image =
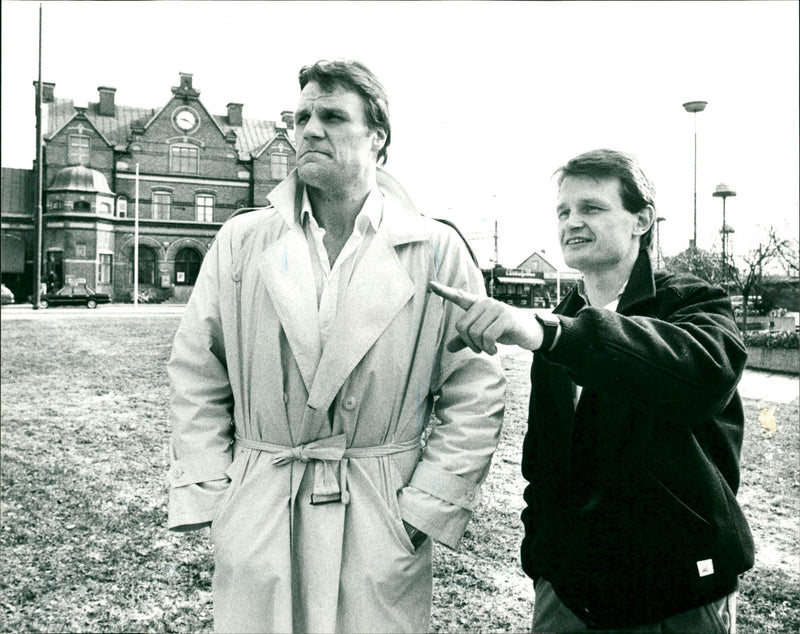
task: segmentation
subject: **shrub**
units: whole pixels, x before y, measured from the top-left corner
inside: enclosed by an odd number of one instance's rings
[[[749,332],[744,335],[744,342],[749,347],[775,348],[786,349],[796,349],[800,348],[800,334],[796,331],[792,332],[786,331],[778,332]]]

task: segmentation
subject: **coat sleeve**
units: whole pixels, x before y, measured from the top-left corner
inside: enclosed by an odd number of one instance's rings
[[[746,362],[746,350],[734,320],[729,300],[723,290],[698,281],[667,290],[658,316],[623,315],[612,311],[590,307],[583,308],[573,317],[560,316],[562,330],[558,344],[543,357],[565,367],[575,382],[621,400],[630,400],[648,407],[669,409],[674,420],[685,416],[687,421],[712,415],[727,404],[736,388]]]
[[[467,348],[455,353],[447,352],[446,343],[458,334],[454,326],[464,312],[461,308],[432,294],[430,300],[442,302],[442,317],[431,390],[435,399],[435,424],[428,438],[426,447],[408,485],[400,492],[399,501],[403,519],[451,549],[458,546],[474,509],[480,501],[480,488],[488,472],[491,460],[498,443],[504,412],[506,382],[499,359],[485,354],[476,354]],[[463,289],[473,294],[486,295],[483,280],[460,239],[452,232],[439,247],[437,279],[446,285]]]
[[[171,391],[170,412],[172,429],[170,447],[168,528],[177,531],[190,530],[210,525],[229,483],[225,472],[232,462],[232,416],[233,398],[226,365],[219,306],[220,283],[220,240],[226,232],[224,226],[205,258],[176,335],[167,368]]]

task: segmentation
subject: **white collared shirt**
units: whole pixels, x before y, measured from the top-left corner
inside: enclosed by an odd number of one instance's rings
[[[372,189],[356,219],[353,231],[332,266],[323,241],[326,231],[321,228],[314,217],[307,191],[304,186],[299,220],[306,238],[315,279],[318,304],[318,319],[321,342],[324,349],[337,312],[339,299],[349,283],[356,264],[373,238],[381,223],[383,211],[383,196],[377,188]]]

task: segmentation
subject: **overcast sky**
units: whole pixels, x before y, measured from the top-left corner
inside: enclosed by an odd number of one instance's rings
[[[470,238],[484,266],[492,257],[492,225],[498,220],[500,263],[515,267],[534,250],[543,250],[556,265],[562,262],[555,234],[555,169],[577,153],[603,146],[636,153],[658,188],[657,212],[665,218],[660,246],[667,255],[686,249],[693,230],[694,117],[698,128],[697,210],[699,247],[719,249],[722,203],[711,195],[719,182],[728,183],[738,194],[727,202],[727,221],[734,229],[734,252],[751,249],[771,224],[792,238],[798,236],[798,2],[774,2],[112,2],[44,2],[42,80],[56,83],[55,96],[74,99],[78,106],[97,100],[97,86],[115,86],[117,104],[158,108],[168,101],[182,71],[192,73],[203,104],[214,114],[225,114],[227,102],[244,103],[244,117],[280,120],[280,111],[296,107],[298,68],[321,58],[354,58],[365,62],[383,81],[390,95],[392,138],[387,169],[399,179],[426,214],[453,219]],[[37,76],[38,2],[2,1],[2,166],[30,168],[35,154],[34,81]],[[707,100],[707,109],[696,116],[683,111],[682,102]]]

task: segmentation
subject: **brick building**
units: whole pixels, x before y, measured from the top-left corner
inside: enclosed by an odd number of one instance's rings
[[[180,73],[180,85],[172,88],[163,106],[155,109],[115,104],[115,88],[98,87],[98,101],[79,108],[72,100],[55,97],[55,83],[42,83],[43,177],[43,279],[56,288],[83,281],[119,301],[130,299],[133,283],[135,209],[138,205],[139,231],[139,288],[154,295],[185,301],[191,292],[200,264],[219,227],[238,208],[266,205],[268,193],[294,168],[293,112],[284,110],[281,122],[245,119],[241,103],[229,103],[225,115],[211,115],[200,100],[200,92],[192,86],[192,74]],[[33,289],[35,239],[34,232],[36,170],[2,169],[2,278],[21,302]]]

